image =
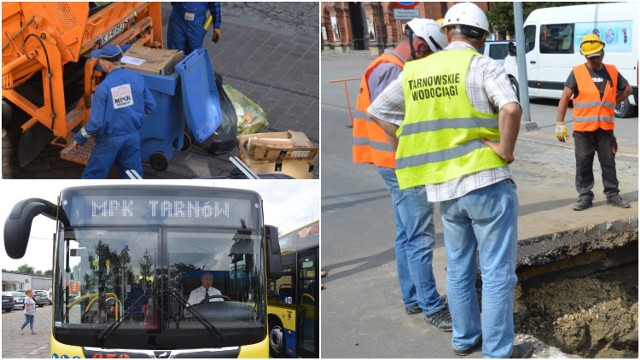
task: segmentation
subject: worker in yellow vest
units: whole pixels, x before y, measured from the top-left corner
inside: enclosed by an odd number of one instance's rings
[[[630,202],[619,195],[619,184],[616,173],[615,156],[618,146],[613,132],[615,121],[615,104],[624,100],[631,94],[632,88],[624,77],[620,74],[615,66],[602,63],[605,45],[597,35],[591,33],[582,37],[580,49],[587,62],[574,67],[567,79],[557,111],[556,137],[563,143],[569,136],[564,121],[570,99],[573,95],[573,123],[576,165],[575,187],[579,195],[578,202],[572,206],[574,210],[581,211],[592,207],[594,181],[593,168],[594,155],[597,153],[602,172],[604,191],[609,205],[622,208],[630,208]]]
[[[396,225],[395,244],[397,271],[403,304],[408,315],[424,313],[425,322],[443,331],[451,331],[451,319],[447,306],[437,290],[432,266],[433,250],[435,239],[435,227],[433,219],[433,206],[427,200],[424,187],[399,190],[395,172],[395,143],[391,142],[379,125],[367,117],[366,110],[370,104],[384,89],[388,83],[394,80],[400,75],[405,62],[425,57],[446,47],[446,40],[439,24],[432,19],[413,19],[406,24],[404,36],[393,50],[388,49],[370,63],[365,72],[361,82],[353,128],[353,161],[357,163],[375,164],[383,181],[391,196]]]
[[[396,172],[400,189],[424,185],[430,202],[440,202],[447,256],[447,291],[449,308],[453,322],[452,347],[457,356],[466,356],[482,347],[483,357],[502,358],[529,358],[533,353],[533,343],[514,344],[513,300],[516,281],[516,262],[518,201],[515,184],[508,164],[514,161],[514,149],[520,126],[521,108],[504,69],[499,63],[478,53],[490,31],[488,21],[483,11],[475,3],[457,3],[447,10],[442,27],[449,43],[445,50],[406,64],[401,78],[391,83],[368,108],[368,113],[382,123],[388,135],[397,135]],[[482,319],[475,288],[478,269],[482,278]],[[399,121],[389,113],[398,108],[404,109],[404,117]]]

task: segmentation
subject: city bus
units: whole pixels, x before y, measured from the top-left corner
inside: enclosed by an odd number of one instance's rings
[[[319,247],[319,222],[317,220],[279,237],[282,256],[282,272],[278,278],[269,278],[268,285],[268,304],[267,308],[269,325],[269,339],[271,355],[275,357],[289,356],[294,357],[319,357]]]
[[[173,357],[239,357],[264,358],[270,354],[266,312],[267,294],[267,277],[273,278],[282,272],[277,228],[264,224],[263,201],[255,191],[209,187],[135,184],[72,187],[62,190],[55,204],[43,199],[32,198],[20,201],[13,208],[5,223],[4,233],[5,249],[12,259],[22,258],[26,251],[32,220],[40,214],[56,221],[53,251],[53,298],[51,340],[51,357],[123,358],[134,357],[166,358]],[[205,274],[213,277],[213,287],[221,293],[191,303],[189,293],[200,286]]]

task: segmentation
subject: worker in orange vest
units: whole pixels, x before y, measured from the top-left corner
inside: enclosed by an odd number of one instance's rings
[[[627,80],[620,74],[615,66],[602,63],[605,45],[597,35],[592,33],[584,36],[581,42],[581,52],[586,58],[586,63],[574,67],[567,80],[558,106],[556,130],[556,136],[562,143],[570,137],[564,123],[569,101],[573,95],[573,131],[575,146],[576,170],[575,185],[580,198],[572,208],[578,212],[592,207],[594,179],[593,170],[593,162],[596,151],[601,168],[604,191],[609,205],[622,208],[630,208],[630,203],[619,195],[619,184],[616,173],[615,156],[618,146],[613,132],[615,121],[615,104],[624,100],[631,94],[632,89]]]
[[[435,228],[433,218],[433,205],[427,201],[425,187],[419,187],[403,190],[399,189],[395,171],[395,150],[397,142],[389,138],[378,124],[368,118],[366,111],[370,104],[390,82],[398,78],[406,61],[422,58],[445,48],[446,40],[438,22],[430,19],[413,19],[406,24],[404,36],[393,50],[387,50],[371,62],[365,71],[361,84],[356,106],[356,115],[353,125],[353,162],[375,164],[385,184],[391,195],[395,218],[396,228],[395,246],[398,275],[403,303],[406,311],[409,315],[423,313],[427,323],[443,331],[451,331],[452,323],[448,308],[437,290],[432,267],[433,248],[435,240]]]

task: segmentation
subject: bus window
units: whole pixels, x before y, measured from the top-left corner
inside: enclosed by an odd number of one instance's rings
[[[77,283],[80,292],[68,293],[64,317],[71,323],[105,323],[110,320],[115,321],[125,308],[133,307],[129,313],[130,318],[142,319],[141,304],[135,303],[143,294],[153,292],[156,280],[155,276],[158,260],[157,256],[159,243],[157,231],[128,231],[97,229],[93,230],[70,230],[63,232],[66,246],[70,254],[66,266],[70,271],[63,280],[67,283]],[[98,312],[104,317],[99,322],[94,318]]]

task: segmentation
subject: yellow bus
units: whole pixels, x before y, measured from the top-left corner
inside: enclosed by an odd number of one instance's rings
[[[267,276],[274,277],[281,273],[280,252],[276,227],[264,225],[263,203],[260,195],[254,191],[206,187],[137,184],[132,185],[82,186],[63,189],[55,204],[46,200],[32,198],[16,203],[5,223],[4,238],[6,252],[14,259],[24,257],[33,219],[40,214],[56,220],[53,253],[53,308],[51,335],[51,354],[53,358],[204,357],[239,357],[264,358],[270,354],[266,312],[267,298]],[[207,276],[214,282],[203,288],[209,295],[210,285],[218,291],[194,302],[190,294],[208,281]]]
[[[278,278],[269,277],[268,286],[268,303],[267,307],[270,339],[270,352],[273,357],[287,356],[319,358],[319,313],[320,307],[319,296],[319,222],[317,220],[279,237],[282,254],[282,271]]]

